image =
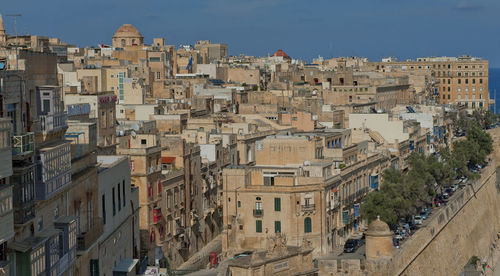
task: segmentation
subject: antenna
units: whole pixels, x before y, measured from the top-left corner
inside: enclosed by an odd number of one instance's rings
[[[14,26],[15,30],[16,42],[17,40],[18,33],[17,30],[17,18],[23,16],[20,14],[6,14],[6,17],[13,17],[14,19]]]
[[[17,18],[23,16],[20,14],[6,14],[6,17],[13,17],[14,19],[14,24],[15,34],[16,40],[15,38],[16,52],[16,70],[18,70],[18,47],[19,45],[18,40],[17,23]]]

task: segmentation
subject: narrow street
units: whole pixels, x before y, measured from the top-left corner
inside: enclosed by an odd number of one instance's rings
[[[222,238],[220,234],[210,242],[204,247],[197,252],[189,259],[177,269],[180,270],[194,270],[205,269],[209,262],[209,258],[210,252],[216,252],[218,256],[222,250]]]

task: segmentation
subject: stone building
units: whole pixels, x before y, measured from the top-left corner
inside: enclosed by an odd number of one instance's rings
[[[143,37],[139,32],[133,25],[129,24],[125,24],[121,26],[115,31],[115,32],[112,38],[112,46],[116,48],[124,48],[128,46],[141,46],[144,44],[143,39]]]
[[[159,254],[157,248],[160,248],[165,238],[165,219],[162,212],[163,206],[162,207],[163,186],[161,180],[161,148],[159,138],[156,133],[145,133],[137,129],[132,131],[130,135],[118,137],[118,142],[117,153],[121,155],[128,155],[130,158],[131,178],[131,182],[134,187],[138,187],[139,191],[139,218],[141,257],[147,256],[150,264],[154,264],[155,260],[161,260],[163,256]]]
[[[139,188],[131,186],[130,171],[130,162],[128,157],[124,156],[98,156],[97,159],[99,163],[98,173],[99,183],[99,211],[100,216],[103,220],[103,233],[99,240],[99,255],[98,259],[99,267],[99,272],[103,275],[112,275],[114,271],[126,263],[131,268],[135,270],[135,266],[139,258],[140,241],[139,232]]]
[[[384,156],[377,154],[369,156],[350,144],[343,136],[350,133],[335,132],[325,133],[323,138],[320,134],[309,133],[280,136],[270,136],[256,143],[256,163],[243,166],[229,166],[223,170],[223,209],[224,213],[223,250],[228,255],[240,250],[263,249],[266,237],[272,233],[286,233],[289,245],[298,245],[303,238],[309,239],[313,246],[315,256],[328,253],[342,246],[344,241],[356,231],[363,227],[364,222],[360,214],[361,199],[370,191],[378,187],[378,175],[387,165],[387,160]],[[336,150],[336,146],[341,149],[339,153],[326,157],[325,152]],[[345,165],[337,168],[335,164],[340,161]]]
[[[435,90],[430,92],[428,96],[437,96],[437,100],[442,104],[447,104],[464,105],[469,111],[478,108],[488,109],[489,103],[489,93],[488,82],[489,78],[488,69],[488,61],[479,58],[467,56],[461,56],[459,57],[429,57],[408,61],[395,61],[389,60],[385,62],[370,62],[366,64],[368,70],[382,72],[405,72],[409,74],[413,72],[424,71],[430,71],[432,76],[439,82],[435,84]]]

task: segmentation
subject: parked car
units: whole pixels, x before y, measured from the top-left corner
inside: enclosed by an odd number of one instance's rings
[[[421,211],[420,214],[420,216],[422,220],[426,220],[428,217],[428,213],[425,211]]]
[[[361,245],[363,243],[359,240],[355,239],[348,239],[345,244],[344,247],[344,252],[347,253],[352,253],[356,251]]]
[[[414,216],[414,218],[415,224],[420,225],[423,223],[423,220],[421,216],[417,215],[418,216]]]

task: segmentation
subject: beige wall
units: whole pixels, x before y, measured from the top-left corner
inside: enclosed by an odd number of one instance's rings
[[[349,128],[362,129],[368,129],[376,131],[380,133],[388,143],[394,143],[396,139],[400,142],[409,139],[409,134],[403,132],[403,121],[389,121],[389,115],[386,113],[382,114],[349,114]]]

